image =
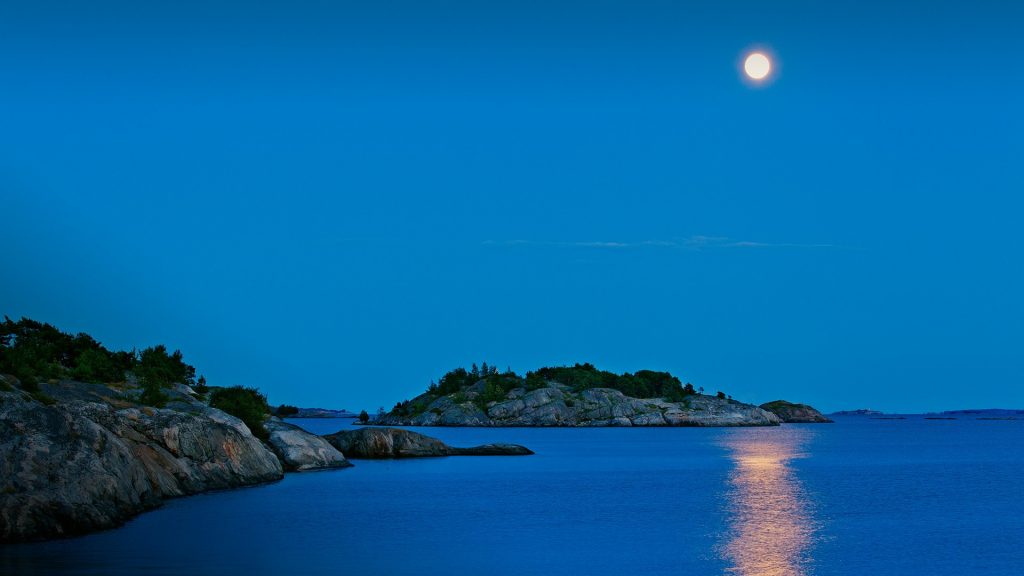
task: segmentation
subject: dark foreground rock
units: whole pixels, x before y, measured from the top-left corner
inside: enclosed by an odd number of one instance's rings
[[[760,407],[776,415],[785,423],[831,423],[833,421],[826,417],[820,412],[809,405],[792,403],[784,400],[777,400],[760,405]]]
[[[269,434],[268,443],[270,447],[279,458],[287,471],[303,471],[328,469],[348,467],[353,465],[346,460],[345,456],[323,438],[308,432],[297,426],[282,421],[276,418],[270,418],[263,424]]]
[[[243,422],[221,411],[199,404],[190,406],[190,411],[141,407],[117,408],[107,403],[72,400],[47,406],[22,391],[0,391],[0,541],[16,541],[74,535],[116,526],[140,512],[158,506],[163,499],[212,490],[251,485],[280,479],[284,469],[276,456],[252,434]]]
[[[724,398],[695,393],[681,402],[670,402],[660,398],[639,399],[627,396],[617,390],[606,388],[593,388],[577,392],[570,387],[556,382],[549,382],[547,386],[531,391],[521,388],[512,389],[504,399],[483,403],[478,401],[484,388],[479,385],[468,388],[459,394],[438,396],[428,393],[411,400],[408,405],[416,407],[414,415],[391,411],[375,423],[388,426],[519,426],[543,427],[562,426],[776,426],[782,421],[776,415],[756,406]]]
[[[429,457],[463,455],[529,455],[534,453],[523,446],[511,444],[490,444],[468,448],[459,448],[451,447],[437,439],[414,432],[393,428],[367,427],[356,430],[342,431],[323,437],[350,458],[379,459],[392,458]]]

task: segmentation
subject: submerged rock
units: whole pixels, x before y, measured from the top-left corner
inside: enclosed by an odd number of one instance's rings
[[[393,428],[368,427],[355,430],[341,431],[323,437],[332,445],[352,458],[380,459],[389,458],[428,457],[464,455],[528,455],[534,453],[523,446],[511,444],[490,444],[468,448],[457,448],[451,447],[437,439],[419,433]]]
[[[348,467],[353,465],[346,460],[345,456],[323,438],[308,432],[297,426],[284,422],[277,418],[270,418],[263,424],[269,435],[268,442],[269,446],[280,459],[286,471],[305,471]]]
[[[831,423],[833,421],[826,417],[820,412],[809,405],[793,403],[783,400],[777,400],[760,405],[760,407],[776,415],[785,423]]]
[[[535,453],[524,446],[514,444],[504,443],[494,443],[465,448],[453,447],[448,447],[448,455],[496,456],[508,456],[531,455]]]
[[[185,411],[144,407],[116,408],[108,404],[78,400],[46,405],[19,391],[0,392],[0,541],[14,541],[74,535],[116,526],[140,512],[158,506],[163,499],[211,490],[250,485],[280,479],[284,470],[276,455],[254,436],[242,421],[216,409],[199,405]]]

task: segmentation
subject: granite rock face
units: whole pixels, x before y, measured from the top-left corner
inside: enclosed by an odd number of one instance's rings
[[[782,420],[775,414],[753,405],[701,394],[693,394],[681,402],[669,402],[659,398],[643,399],[629,397],[617,390],[606,388],[592,388],[577,392],[560,383],[548,382],[548,386],[531,391],[521,388],[512,389],[504,399],[481,406],[475,400],[477,392],[470,388],[463,395],[462,402],[457,402],[454,395],[434,397],[428,393],[413,399],[409,404],[425,408],[417,414],[406,415],[390,412],[374,423],[387,426],[520,426],[541,427],[564,426],[765,426],[778,425]]]
[[[324,439],[319,436],[310,433],[297,426],[284,422],[277,418],[270,418],[263,424],[269,434],[268,444],[281,461],[286,471],[305,471],[349,467],[351,465],[342,453]]]
[[[327,441],[351,458],[379,459],[394,458],[429,457],[463,455],[480,455],[484,456],[505,455],[528,455],[534,453],[523,446],[511,444],[490,444],[468,448],[457,448],[451,447],[437,439],[414,432],[393,428],[367,427],[356,430],[347,430],[324,436]]]
[[[785,423],[831,423],[833,421],[826,417],[820,412],[809,405],[792,403],[784,400],[777,400],[760,405],[760,407],[776,415]]]
[[[283,471],[280,461],[241,421],[221,411],[198,403],[189,405],[189,411],[143,407],[119,408],[106,403],[70,399],[47,406],[22,391],[0,391],[0,541],[30,540],[73,535],[116,526],[140,512],[158,506],[163,499],[206,491],[256,484],[281,479]]]

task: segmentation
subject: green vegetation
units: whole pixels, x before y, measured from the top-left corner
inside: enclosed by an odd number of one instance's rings
[[[611,372],[599,370],[589,363],[577,364],[571,367],[547,367],[527,374],[527,388],[543,386],[545,381],[554,381],[570,386],[576,393],[591,388],[608,388],[617,390],[628,396],[636,398],[663,398],[672,402],[680,402],[696,392],[691,384],[683,385],[679,379],[667,372],[645,370],[617,375]]]
[[[25,318],[16,322],[5,316],[0,326],[0,374],[9,374],[17,378],[22,388],[44,402],[53,401],[40,392],[39,381],[55,379],[68,379],[96,383],[126,382],[133,374],[142,390],[139,399],[142,404],[159,407],[164,405],[169,397],[163,390],[177,383],[193,386],[199,396],[209,392],[205,377],[196,378],[195,367],[185,363],[181,351],[169,352],[164,345],[157,345],[138,351],[111,351],[87,334],[70,335],[49,324]],[[220,400],[227,405],[249,406],[245,401],[230,401],[230,393]],[[265,399],[254,390],[250,390],[262,399],[265,406]]]
[[[169,386],[174,383],[180,383],[191,385],[195,383],[195,368],[184,363],[182,353],[176,350],[172,354],[168,355],[166,347],[162,345],[144,349],[139,355],[139,359],[135,367],[135,373],[141,382],[147,383],[151,382],[161,386]]]
[[[146,406],[163,407],[169,398],[165,390],[175,384],[190,385],[200,398],[211,392],[204,376],[196,377],[196,368],[184,362],[181,351],[169,352],[163,344],[136,351],[110,351],[84,332],[74,336],[63,332],[52,325],[24,318],[16,322],[5,316],[0,326],[0,389],[11,390],[14,381],[2,375],[13,376],[23,390],[30,393],[36,400],[51,405],[56,402],[39,388],[39,381],[66,379],[95,383],[123,383],[136,379],[141,390],[138,401]],[[265,441],[269,435],[262,424],[270,411],[265,396],[256,389],[238,386],[217,389],[210,394],[210,405],[235,416],[245,422],[255,436]],[[283,416],[297,414],[298,408],[282,404],[276,411]]]
[[[194,384],[195,369],[184,362],[180,350],[168,354],[166,347],[161,345],[145,349],[140,354],[135,351],[110,351],[84,332],[74,336],[63,332],[51,325],[24,318],[16,322],[6,317],[0,327],[0,373],[11,374],[19,380],[23,389],[32,393],[39,393],[38,381],[67,378],[81,381],[99,383],[124,382],[131,372],[136,376],[143,390],[139,400],[144,404],[161,407],[168,399],[161,389],[175,383]]]
[[[369,420],[369,415],[366,410],[361,410],[359,414],[358,419],[361,423],[367,423]]]
[[[431,397],[451,395],[456,403],[462,403],[468,400],[466,388],[480,384],[483,388],[477,392],[474,402],[483,410],[489,402],[503,400],[512,389],[526,385],[523,378],[508,369],[504,372],[499,372],[496,366],[490,366],[485,362],[479,367],[475,364],[468,370],[460,367],[446,373],[437,384],[431,383],[428,392]],[[409,401],[397,403],[392,413],[401,416],[410,416],[421,413],[426,409],[428,402],[413,403]]]
[[[156,407],[162,407],[166,404],[168,397],[162,390],[159,384],[154,381],[146,381],[142,383],[142,392],[139,397],[139,402],[145,405]]]
[[[283,404],[276,408],[275,413],[278,416],[282,418],[298,414],[299,410],[297,407],[289,405]]]
[[[62,332],[51,325],[24,318],[16,322],[6,316],[0,326],[0,373],[10,374],[17,378],[26,391],[38,391],[38,382],[42,380],[72,378],[89,382],[124,382],[127,373],[134,368],[137,359],[135,352],[111,352],[87,334],[72,335]]]
[[[206,381],[205,376],[201,376],[197,379],[195,387],[193,385],[193,389],[199,396],[205,396],[209,392],[209,388]]]
[[[263,440],[267,440],[269,435],[263,424],[270,410],[266,397],[255,388],[234,386],[227,388],[220,388],[213,391],[210,398],[210,406],[224,411],[242,420],[255,436]]]
[[[46,405],[54,405],[57,401],[51,397],[40,391],[36,391],[31,394],[33,398],[42,403]]]
[[[390,414],[401,417],[414,417],[426,411],[431,403],[438,398],[448,396],[458,405],[470,400],[482,410],[486,410],[488,404],[505,400],[509,392],[516,388],[524,388],[527,392],[546,387],[555,382],[569,386],[574,394],[593,388],[608,388],[617,390],[628,396],[639,398],[661,398],[673,402],[689,402],[688,397],[697,394],[697,390],[689,383],[684,384],[670,373],[646,370],[618,375],[611,372],[599,370],[590,363],[559,367],[548,367],[528,372],[524,378],[509,369],[499,373],[496,367],[484,363],[479,367],[475,364],[468,370],[460,367],[448,372],[436,383],[431,383],[426,393],[415,399],[396,403]],[[570,396],[565,402],[571,407],[575,402]]]

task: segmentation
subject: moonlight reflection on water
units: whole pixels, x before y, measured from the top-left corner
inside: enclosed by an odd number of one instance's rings
[[[789,466],[790,460],[807,456],[802,451],[814,433],[805,427],[785,426],[780,428],[731,430],[723,442],[734,464],[727,496],[728,535],[722,549],[723,557],[729,564],[728,573],[740,576],[804,576],[809,573],[810,549],[817,524],[813,516],[813,507],[793,469]]]

